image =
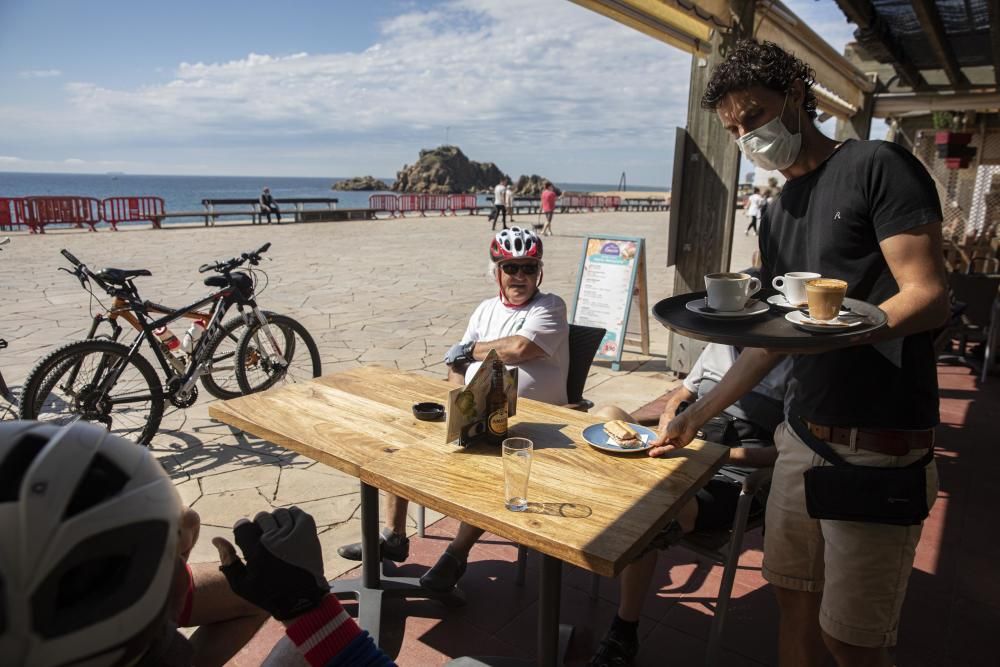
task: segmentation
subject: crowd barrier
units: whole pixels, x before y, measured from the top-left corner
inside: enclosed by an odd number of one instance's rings
[[[152,223],[153,228],[160,228],[165,212],[165,204],[163,199],[159,197],[142,196],[144,197],[113,197],[102,200],[103,219],[110,224],[112,229],[117,231],[117,224],[121,222],[135,222],[148,221]]]
[[[388,212],[391,217],[396,217],[399,212],[399,202],[397,195],[374,194],[369,196],[369,208],[376,212]]]
[[[461,210],[468,210],[470,215],[476,213],[479,207],[476,194],[454,194],[448,196],[449,208],[453,215],[457,215],[457,212]]]

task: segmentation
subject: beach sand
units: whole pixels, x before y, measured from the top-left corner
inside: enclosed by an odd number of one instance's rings
[[[0,279],[6,287],[1,335],[10,345],[0,353],[0,365],[10,385],[19,386],[37,359],[57,346],[84,337],[90,322],[89,298],[74,278],[56,269],[67,264],[58,251],[65,247],[91,267],[148,268],[154,275],[136,280],[145,299],[181,306],[206,294],[197,266],[272,242],[264,268],[270,281],[259,298],[260,307],[289,315],[306,325],[319,345],[325,374],[369,363],[445,378],[444,354],[464,333],[469,315],[477,304],[497,293],[487,276],[490,227],[484,215],[285,225],[172,226],[163,230],[133,229],[116,233],[67,231],[34,236],[16,232],[0,256]],[[335,546],[359,539],[358,480],[207,419],[208,396],[204,391],[196,404],[184,411],[169,407],[151,448],[176,482],[181,497],[201,514],[204,525],[194,561],[214,561],[217,557],[209,539],[226,534],[236,518],[293,502],[317,515],[328,576],[333,577],[356,565],[338,557]],[[638,236],[647,238],[649,300],[651,304],[671,294],[674,270],[666,267],[667,212],[619,213],[556,215],[553,226],[557,235],[545,238],[545,270],[542,288],[572,302],[582,245],[587,234]],[[626,351],[621,372],[614,372],[603,362],[593,365],[585,396],[596,403],[614,403],[631,410],[656,397],[677,381],[666,370],[667,331],[650,317],[651,358]],[[735,234],[733,267],[747,265],[756,239]],[[517,223],[534,222],[535,216],[518,216]],[[741,214],[737,218],[737,231],[747,224]]]

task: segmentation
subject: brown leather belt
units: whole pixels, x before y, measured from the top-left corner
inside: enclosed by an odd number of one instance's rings
[[[934,442],[934,429],[912,431],[906,430],[884,430],[822,426],[805,421],[812,434],[821,440],[858,449],[873,451],[893,456],[904,456],[912,450],[930,449]]]

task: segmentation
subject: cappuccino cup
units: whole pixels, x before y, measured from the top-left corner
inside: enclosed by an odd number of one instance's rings
[[[809,272],[790,272],[780,276],[776,276],[772,281],[772,287],[782,293],[789,304],[798,306],[807,302],[805,286],[809,280],[821,278],[821,274]]]
[[[709,308],[719,311],[735,312],[743,310],[749,297],[758,292],[761,288],[760,280],[745,273],[728,272],[707,274],[704,279],[707,293],[706,301]]]
[[[808,305],[809,317],[819,322],[833,322],[838,318],[848,285],[846,281],[830,278],[811,279],[805,284]]]

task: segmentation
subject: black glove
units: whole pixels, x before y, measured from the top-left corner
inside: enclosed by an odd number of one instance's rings
[[[475,341],[471,341],[467,343],[458,343],[452,346],[446,354],[445,359],[446,365],[454,367],[462,367],[474,362],[473,351],[475,345]]]
[[[234,536],[246,560],[246,564],[239,560],[232,545],[222,538],[212,539],[219,552],[222,564],[219,568],[236,594],[268,612],[279,621],[296,617],[318,606],[329,590],[329,585],[323,576],[322,554],[313,517],[296,507],[288,509],[280,508],[271,513],[263,512],[257,514],[252,522],[243,518],[234,525]]]

